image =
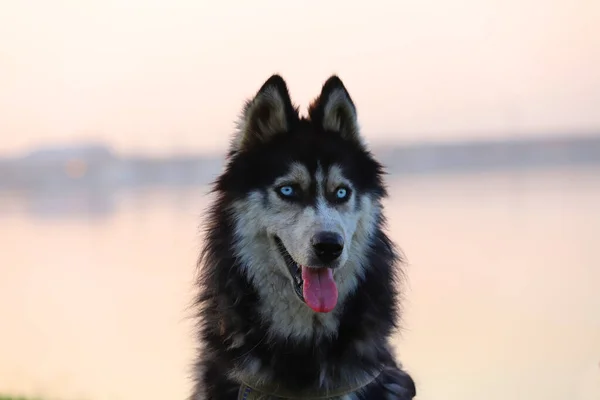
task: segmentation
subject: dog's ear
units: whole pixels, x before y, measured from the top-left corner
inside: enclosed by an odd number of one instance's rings
[[[341,79],[337,76],[333,74],[324,84],[318,98],[313,101],[309,108],[309,115],[311,120],[315,123],[321,126],[324,130],[338,132],[345,139],[357,142],[363,144],[357,119],[357,115],[355,106]]]
[[[268,142],[273,136],[284,133],[289,130],[291,125],[299,118],[298,111],[293,105],[291,101],[286,83],[282,77],[278,75],[272,75],[262,86],[254,98],[248,101],[245,105],[238,123],[238,131],[232,142],[231,151],[236,152],[242,151],[256,144]]]

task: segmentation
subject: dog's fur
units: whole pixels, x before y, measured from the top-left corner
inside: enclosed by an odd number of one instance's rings
[[[311,105],[307,117],[301,117],[290,99],[285,80],[274,74],[245,106],[228,154],[226,168],[214,185],[215,201],[210,208],[204,248],[199,261],[199,295],[197,301],[201,347],[195,367],[195,386],[191,400],[236,400],[241,381],[258,382],[292,391],[318,390],[325,391],[356,383],[375,371],[381,371],[377,378],[362,389],[339,397],[345,399],[412,399],[416,394],[414,382],[395,360],[388,339],[397,324],[398,279],[401,265],[398,253],[385,232],[381,201],[386,195],[382,167],[372,156],[360,135],[355,106],[341,80],[335,75],[326,81],[319,96]],[[337,306],[330,312],[314,312],[294,290],[294,280],[276,237],[296,264],[332,268],[338,291]],[[344,243],[340,256],[330,263],[321,263],[311,249],[311,237],[324,230],[337,233]],[[283,185],[293,185],[298,195],[291,200],[278,193]],[[337,196],[348,195],[344,201],[335,200]]]

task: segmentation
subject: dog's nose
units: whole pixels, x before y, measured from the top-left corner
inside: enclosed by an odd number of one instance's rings
[[[343,239],[340,234],[333,232],[324,231],[326,232],[320,232],[312,237],[311,242],[315,253],[322,262],[328,263],[333,261],[338,258],[341,254],[344,246]]]

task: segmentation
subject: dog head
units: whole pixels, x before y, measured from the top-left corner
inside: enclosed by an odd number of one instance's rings
[[[265,301],[290,303],[287,307],[301,307],[312,312],[327,313],[335,309],[347,294],[355,289],[367,264],[365,258],[374,234],[380,223],[381,200],[385,195],[381,167],[367,150],[359,131],[355,105],[341,80],[334,75],[324,83],[320,94],[310,106],[307,117],[300,117],[290,98],[285,80],[275,74],[264,83],[254,98],[246,103],[238,124],[238,131],[232,141],[226,169],[218,182],[218,190],[226,194],[234,227],[234,251],[245,271]]]

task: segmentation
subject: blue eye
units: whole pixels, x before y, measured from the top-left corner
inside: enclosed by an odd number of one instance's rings
[[[279,193],[285,197],[290,197],[294,195],[295,193],[295,191],[293,187],[289,185],[284,185],[286,186],[281,186],[279,189]]]
[[[336,197],[338,200],[342,200],[347,198],[349,193],[349,190],[343,187],[339,187],[336,192]]]

